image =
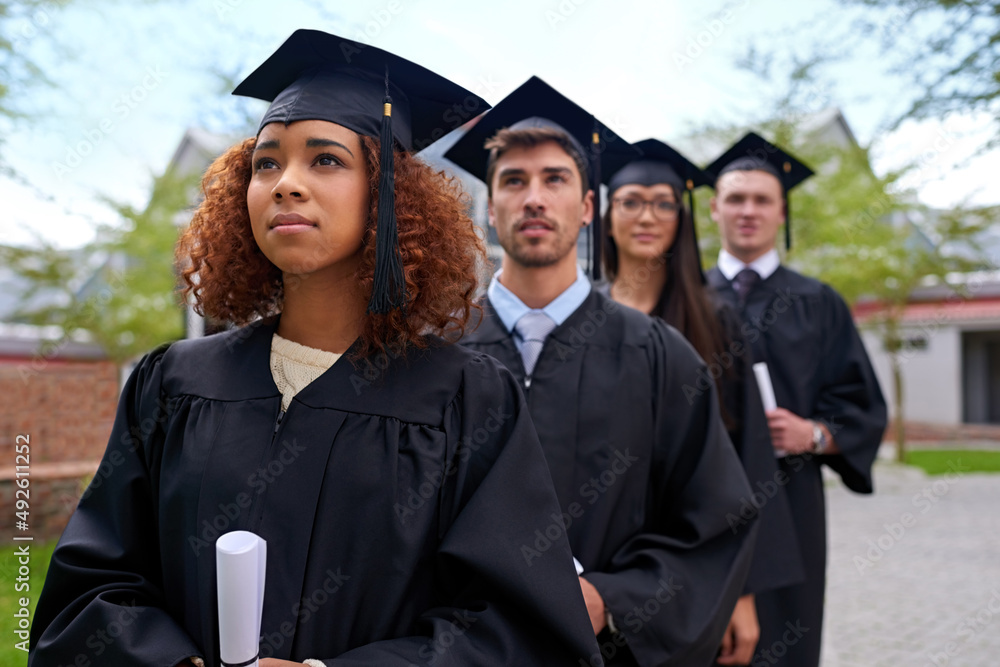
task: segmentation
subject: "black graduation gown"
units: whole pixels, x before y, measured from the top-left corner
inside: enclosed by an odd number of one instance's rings
[[[727,302],[719,300],[716,304],[717,315],[724,333],[725,347],[722,355],[710,361],[711,377],[718,376],[717,382],[729,422],[728,433],[740,457],[752,489],[751,495],[741,501],[740,513],[727,517],[732,526],[742,526],[750,517],[757,517],[758,531],[753,560],[743,593],[755,595],[805,581],[805,569],[794,538],[795,533],[790,504],[779,471],[758,387],[752,369],[754,361],[751,349],[740,329],[741,325],[738,314]]]
[[[455,346],[439,345],[390,361],[375,375],[365,375],[344,357],[297,395],[279,423],[280,397],[268,367],[274,322],[161,348],[144,359],[126,384],[104,461],[55,550],[33,624],[30,666],[73,665],[80,654],[92,664],[171,667],[189,656],[204,656],[208,665],[219,665],[214,541],[220,532],[250,529],[268,541],[261,655],[291,660],[320,659],[328,665],[571,665],[597,650],[565,537],[552,536],[549,557],[528,564],[521,551],[559,510],[541,451],[515,381],[494,360]]]
[[[683,387],[694,384],[704,364],[682,336],[662,322],[623,306],[592,290],[585,302],[548,336],[525,394],[568,526],[569,544],[586,571],[583,576],[600,592],[620,632],[615,643],[606,631],[600,638],[609,665],[707,665],[712,661],[749,568],[754,534],[752,529],[731,530],[725,515],[739,511],[740,500],[750,494],[746,477],[721,422],[715,390],[687,399]],[[487,298],[484,302],[484,320],[461,344],[498,358],[524,386],[525,373],[520,353]],[[536,562],[547,557],[541,541],[528,553]]]
[[[806,581],[757,596],[762,635],[755,658],[796,667],[819,665],[827,548],[825,502],[820,466],[824,463],[836,471],[849,489],[859,493],[872,493],[871,469],[887,423],[886,405],[873,370],[845,302],[831,287],[781,266],[750,293],[742,313],[742,332],[752,347],[754,358],[767,361],[778,405],[802,417],[826,422],[841,452],[835,455],[783,457],[779,463],[792,511],[797,543],[806,571]],[[707,274],[709,284],[735,308],[738,303],[737,295],[717,267]]]
[[[794,528],[788,499],[783,487],[776,482],[778,468],[758,388],[752,370],[752,352],[741,331],[741,320],[733,307],[709,290],[724,339],[724,351],[708,361],[698,384],[685,390],[689,394],[708,391],[714,382],[721,400],[728,435],[742,463],[753,492],[741,501],[740,511],[726,516],[730,525],[737,529],[755,517],[758,524],[755,551],[742,595],[755,594],[802,582],[805,577],[804,569],[794,537]],[[610,282],[593,287],[610,298]]]

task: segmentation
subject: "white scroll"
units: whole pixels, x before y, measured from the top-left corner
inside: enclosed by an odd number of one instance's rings
[[[752,368],[755,375],[765,412],[775,409],[777,405],[773,387],[766,362],[758,362],[753,364]]]
[[[752,368],[757,382],[762,402],[765,412],[778,408],[768,368],[766,362],[758,362],[753,364]],[[787,456],[787,452],[775,448],[775,456],[779,458]]]
[[[266,542],[254,533],[243,531],[233,531],[220,537],[216,544],[220,646],[223,667],[258,667],[259,642],[264,591],[266,556]]]

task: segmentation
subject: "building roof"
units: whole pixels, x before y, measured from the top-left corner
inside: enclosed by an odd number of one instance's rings
[[[947,323],[952,325],[973,324],[1000,324],[1000,297],[982,300],[952,301],[921,303],[912,303],[906,306],[901,321],[906,324],[922,324],[933,323],[939,326]],[[855,309],[855,319],[860,324],[875,323],[882,308],[873,308],[858,304]]]
[[[931,285],[919,288],[911,294],[910,302],[904,309],[902,321],[908,324],[934,323],[971,324],[1000,323],[1000,272],[977,272],[950,276],[951,285]],[[881,303],[872,300],[859,302],[854,309],[855,319],[860,323],[875,322],[884,309]]]

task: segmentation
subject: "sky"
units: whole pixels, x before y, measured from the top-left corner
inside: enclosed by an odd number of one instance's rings
[[[751,45],[776,51],[779,62],[810,55],[815,45],[843,39],[852,46],[839,61],[824,68],[808,104],[816,110],[839,106],[860,143],[872,144],[875,170],[884,171],[912,161],[920,166],[904,181],[927,204],[944,208],[962,202],[1000,204],[1000,193],[989,188],[988,174],[1000,172],[1000,151],[970,158],[991,130],[989,118],[961,114],[940,122],[908,123],[890,133],[883,128],[915,93],[905,78],[891,74],[876,41],[852,39],[851,20],[859,14],[834,0],[705,0],[701,2],[614,0],[516,0],[500,3],[447,2],[443,0],[383,0],[340,2],[237,0],[75,0],[62,9],[42,9],[14,28],[16,44],[45,69],[54,87],[37,86],[18,100],[29,116],[4,133],[3,155],[21,176],[18,181],[0,178],[0,195],[8,206],[0,221],[0,243],[27,244],[37,234],[67,248],[91,241],[97,224],[120,224],[109,202],[144,206],[152,179],[165,169],[188,127],[230,130],[244,117],[258,118],[266,105],[232,98],[220,83],[219,71],[237,80],[265,59],[296,27],[316,28],[385,48],[450,78],[495,103],[534,73],[589,110],[629,141],[652,137],[676,142],[707,125],[737,124],[749,128],[769,114],[767,104],[784,87],[784,81],[764,82],[736,66]],[[885,15],[887,31],[894,17]]]

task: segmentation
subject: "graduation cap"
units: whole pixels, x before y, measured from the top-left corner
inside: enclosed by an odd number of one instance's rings
[[[602,167],[615,169],[641,154],[587,111],[561,94],[541,79],[533,76],[501,101],[450,148],[443,156],[486,183],[489,153],[484,144],[502,129],[519,130],[533,128],[544,128],[563,132],[588,165],[589,188],[595,191],[594,215],[591,226],[591,268],[593,279],[599,279],[601,262],[600,205],[600,188]]]
[[[301,29],[296,31],[263,63],[236,87],[232,94],[256,98],[271,102],[257,130],[272,122],[290,123],[302,120],[324,120],[343,126],[361,135],[376,138],[380,141],[380,172],[374,284],[368,308],[368,313],[383,314],[405,306],[407,297],[399,249],[394,199],[394,146],[409,151],[422,149],[454,128],[455,105],[473,113],[484,111],[490,107],[487,102],[464,88],[417,64],[378,48],[319,31]]]
[[[647,139],[632,145],[642,153],[642,157],[631,162],[613,172],[606,171],[609,175],[605,181],[608,187],[608,196],[623,186],[632,184],[644,186],[663,184],[671,185],[682,196],[686,194],[691,218],[692,234],[696,258],[701,272],[700,249],[698,245],[693,198],[693,190],[704,185],[711,185],[712,181],[708,175],[680,153],[664,142],[654,139]],[[705,282],[705,274],[701,273],[701,280]]]
[[[789,154],[755,133],[750,132],[730,148],[704,170],[710,174],[717,187],[718,180],[723,174],[733,171],[763,171],[776,177],[780,182],[786,210],[785,234],[786,250],[791,248],[791,235],[790,231],[791,217],[786,193],[814,174],[812,169]]]

